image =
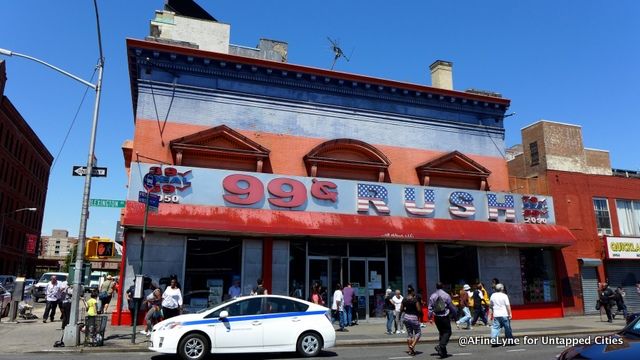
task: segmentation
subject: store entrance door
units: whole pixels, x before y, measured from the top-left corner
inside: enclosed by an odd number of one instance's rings
[[[358,319],[362,320],[372,317],[384,317],[384,298],[386,286],[386,259],[382,258],[349,258],[348,281],[351,281],[352,287],[357,289],[358,297],[357,305],[354,304],[357,308]]]
[[[326,307],[331,307],[332,296],[335,289],[335,285],[340,282],[341,276],[341,259],[339,258],[324,257],[318,256],[308,256],[307,268],[307,294],[310,294],[314,283],[320,284],[322,288],[321,293]]]

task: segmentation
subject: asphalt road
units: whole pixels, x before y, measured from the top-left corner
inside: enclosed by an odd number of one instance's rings
[[[492,348],[486,345],[470,345],[462,348],[456,344],[449,344],[448,349],[452,360],[475,359],[555,359],[564,347],[553,345],[527,345]],[[383,346],[349,347],[336,348],[322,353],[317,359],[329,359],[333,358],[346,359],[364,359],[371,360],[375,359],[388,360],[415,359],[439,359],[434,350],[434,344],[421,343],[417,345],[418,355],[414,357],[410,357],[405,353],[406,347],[402,346]],[[178,358],[174,356],[151,353],[55,353],[33,354],[0,354],[0,359],[49,359],[70,360],[89,357],[93,360],[122,358],[138,360],[173,360]],[[233,360],[248,359],[266,360],[285,359],[289,360],[302,359],[295,354],[281,353],[274,354],[230,355],[215,356],[215,359]]]

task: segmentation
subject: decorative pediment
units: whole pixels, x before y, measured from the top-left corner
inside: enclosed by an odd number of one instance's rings
[[[310,177],[326,177],[383,182],[389,182],[388,168],[390,164],[389,159],[379,150],[370,144],[354,139],[335,139],[321,144],[312,149],[304,158],[307,172]]]
[[[180,138],[170,141],[170,148],[176,165],[192,166],[263,172],[269,157],[269,150],[225,125],[221,125]]]
[[[491,171],[472,159],[458,151],[454,151],[419,165],[416,169],[417,174],[420,181],[423,186],[437,186],[454,187],[470,189],[489,190],[489,186],[487,180]]]

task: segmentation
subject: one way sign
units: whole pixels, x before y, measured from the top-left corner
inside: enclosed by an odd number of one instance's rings
[[[92,176],[95,177],[107,177],[107,168],[105,167],[92,167]],[[73,170],[72,175],[75,176],[86,176],[87,174],[87,167],[85,166],[73,166]]]

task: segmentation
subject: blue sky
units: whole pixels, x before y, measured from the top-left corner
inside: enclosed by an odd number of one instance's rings
[[[520,128],[542,119],[582,125],[585,146],[611,151],[612,167],[640,170],[636,147],[640,98],[640,49],[638,45],[640,2],[632,0],[612,1],[403,1],[361,0],[285,1],[199,0],[200,4],[220,21],[231,24],[231,43],[255,47],[260,36],[289,42],[289,63],[329,68],[333,58],[326,36],[338,39],[351,61],[337,63],[336,70],[429,85],[428,67],[436,58],[454,62],[454,89],[476,88],[497,91],[513,101],[509,112],[518,113],[505,121],[507,146],[520,143]],[[94,179],[91,198],[124,199],[127,191],[121,146],[124,140],[133,138],[133,119],[124,38],[145,38],[154,10],[163,8],[164,0],[99,0],[106,65],[96,151],[99,166],[109,167],[109,177]],[[86,79],[91,77],[98,56],[92,0],[22,0],[3,1],[0,7],[4,19],[0,22],[0,47],[40,58]],[[5,92],[53,155],[57,154],[85,90],[83,86],[40,65],[18,58],[6,58],[9,78]],[[72,165],[86,165],[94,93],[89,92],[76,122],[51,174],[42,234],[50,234],[53,228],[67,229],[73,236],[78,233],[83,178],[71,176]],[[87,235],[113,237],[119,209],[91,208]]]

